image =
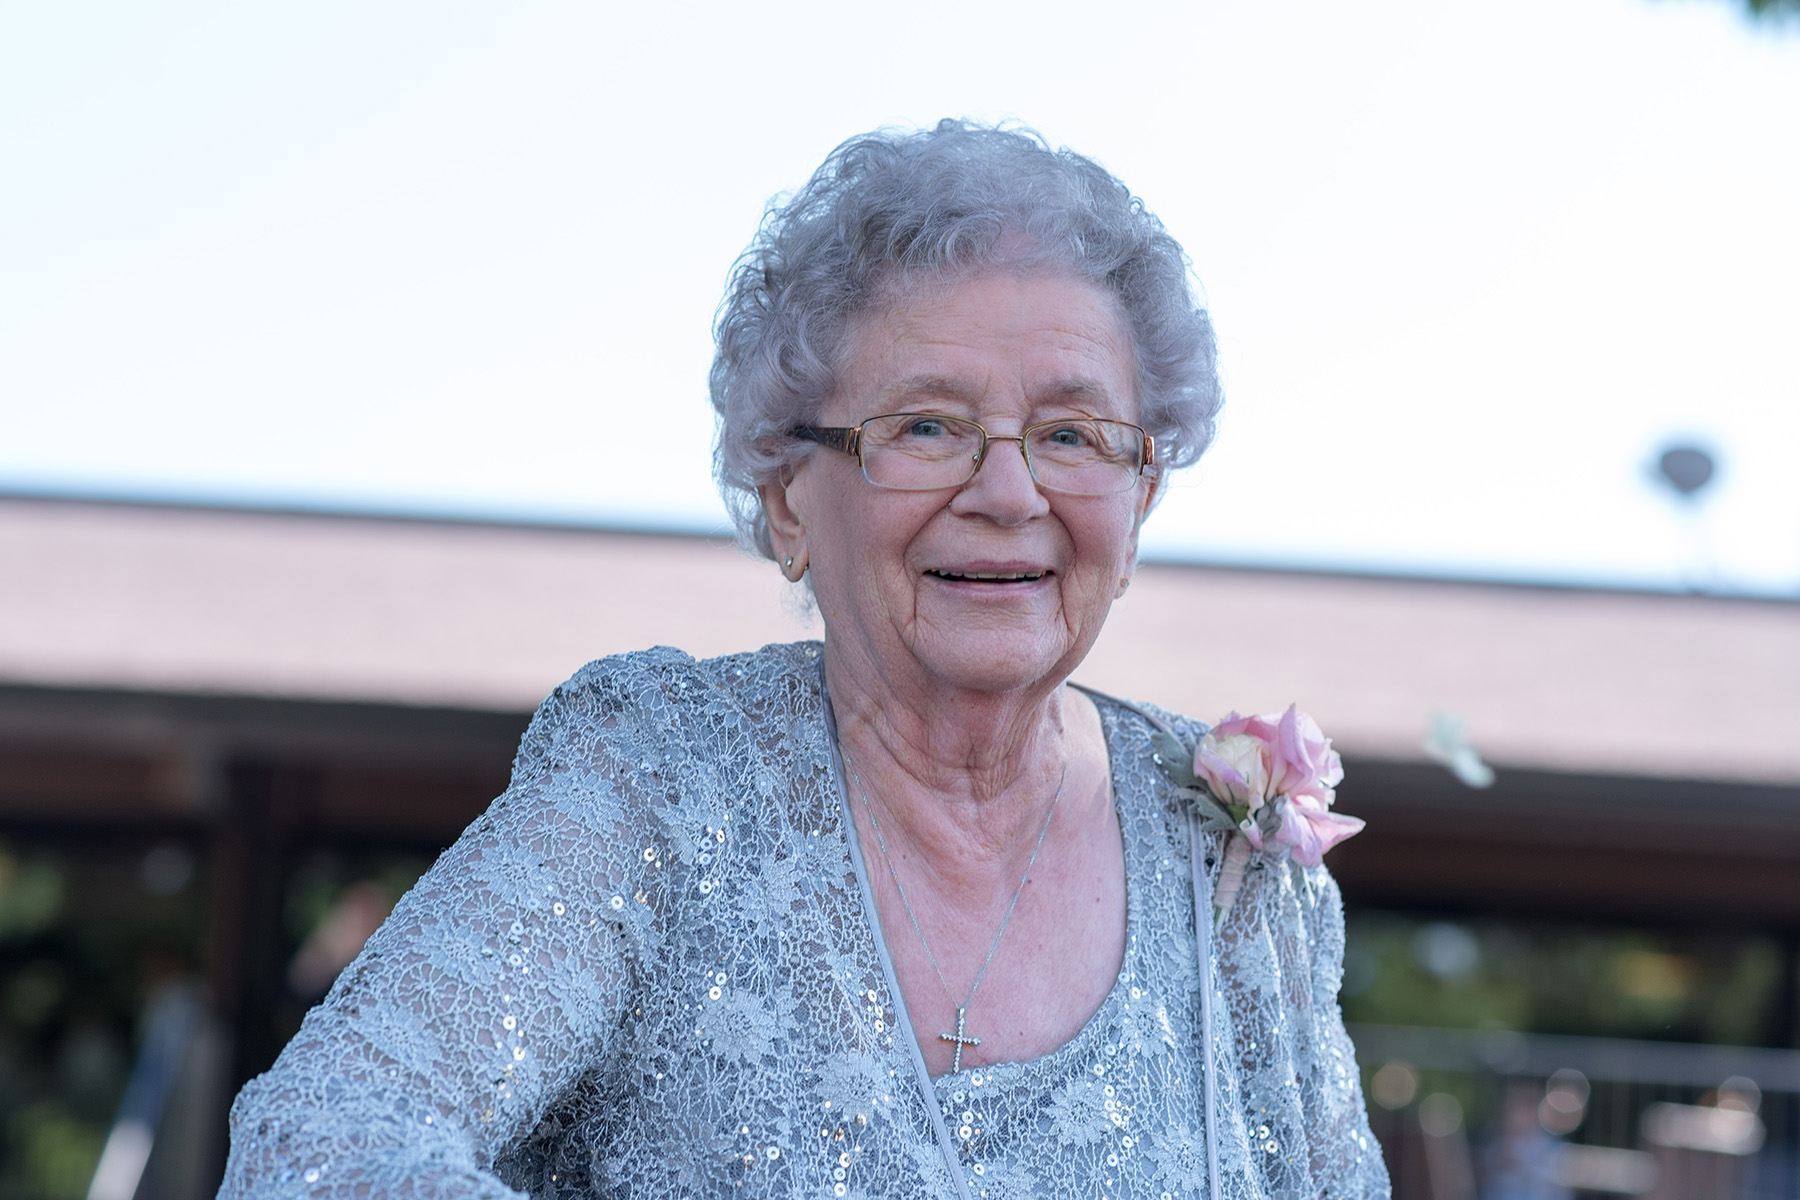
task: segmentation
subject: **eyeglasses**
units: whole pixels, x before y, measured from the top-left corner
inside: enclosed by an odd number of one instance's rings
[[[1032,479],[1044,489],[1079,495],[1110,495],[1130,490],[1154,461],[1154,439],[1136,424],[1107,419],[1065,418],[1027,425],[1018,435],[992,435],[974,421],[931,413],[900,413],[873,417],[854,427],[795,427],[792,436],[858,457],[865,480],[877,486],[897,490],[922,491],[958,488],[970,481],[983,464],[992,441],[1017,441]]]

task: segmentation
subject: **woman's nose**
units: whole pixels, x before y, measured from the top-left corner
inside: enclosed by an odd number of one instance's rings
[[[1014,435],[989,435],[987,449],[973,476],[952,501],[952,510],[960,512],[983,513],[1004,524],[1018,523],[1048,511],[1048,502],[1033,477],[1026,459],[1024,438]],[[997,443],[1014,443],[1008,447]]]

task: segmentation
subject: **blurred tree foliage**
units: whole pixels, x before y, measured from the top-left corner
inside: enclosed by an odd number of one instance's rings
[[[1490,920],[1458,922],[1404,914],[1365,911],[1349,915],[1343,1007],[1350,1021],[1743,1045],[1785,1045],[1794,1034],[1794,1014],[1784,1011],[1794,993],[1788,975],[1796,968],[1776,938],[1738,931],[1677,932],[1595,928]]]
[[[196,972],[201,924],[199,878],[145,882],[144,863],[151,854],[169,855],[170,847],[128,843],[87,846],[10,837],[0,840],[0,1200],[79,1200],[84,1196],[133,1062],[137,1027],[149,991],[163,981]]]
[[[125,839],[89,844],[13,834],[0,837],[0,1200],[82,1200],[136,1058],[146,1002],[163,984],[199,978],[208,869],[199,846],[169,839]],[[284,939],[275,956],[283,963],[337,908],[348,890],[375,886],[389,907],[430,863],[426,855],[378,850],[317,851],[302,858],[287,879]],[[281,992],[265,1014],[276,1049],[293,1033],[314,996]]]

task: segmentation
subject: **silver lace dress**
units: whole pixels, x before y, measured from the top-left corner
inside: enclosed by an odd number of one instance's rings
[[[409,892],[267,1073],[246,1086],[232,1110],[233,1145],[221,1196],[462,1197],[1203,1197],[1228,1200],[1387,1196],[1389,1188],[1336,1002],[1344,938],[1339,896],[1327,873],[1276,861],[1254,865],[1224,930],[1212,939],[1195,912],[1208,910],[1215,835],[1193,836],[1189,816],[1151,758],[1152,712],[1100,699],[1126,853],[1129,925],[1122,971],[1101,1007],[1072,1041],[1040,1059],[927,1076],[877,926],[835,756],[816,642],[700,662],[666,647],[589,665],[545,701],[521,745],[510,787]],[[1202,955],[1213,959],[1210,996],[1203,994]]]

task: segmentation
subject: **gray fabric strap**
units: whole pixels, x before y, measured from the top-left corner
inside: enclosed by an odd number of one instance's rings
[[[1214,1050],[1212,935],[1212,883],[1206,869],[1206,839],[1198,813],[1189,813],[1195,918],[1202,984],[1201,1007],[1201,1035],[1204,1070],[1204,1122],[1209,1200],[1220,1200],[1222,1183],[1217,1144],[1217,1074]]]

